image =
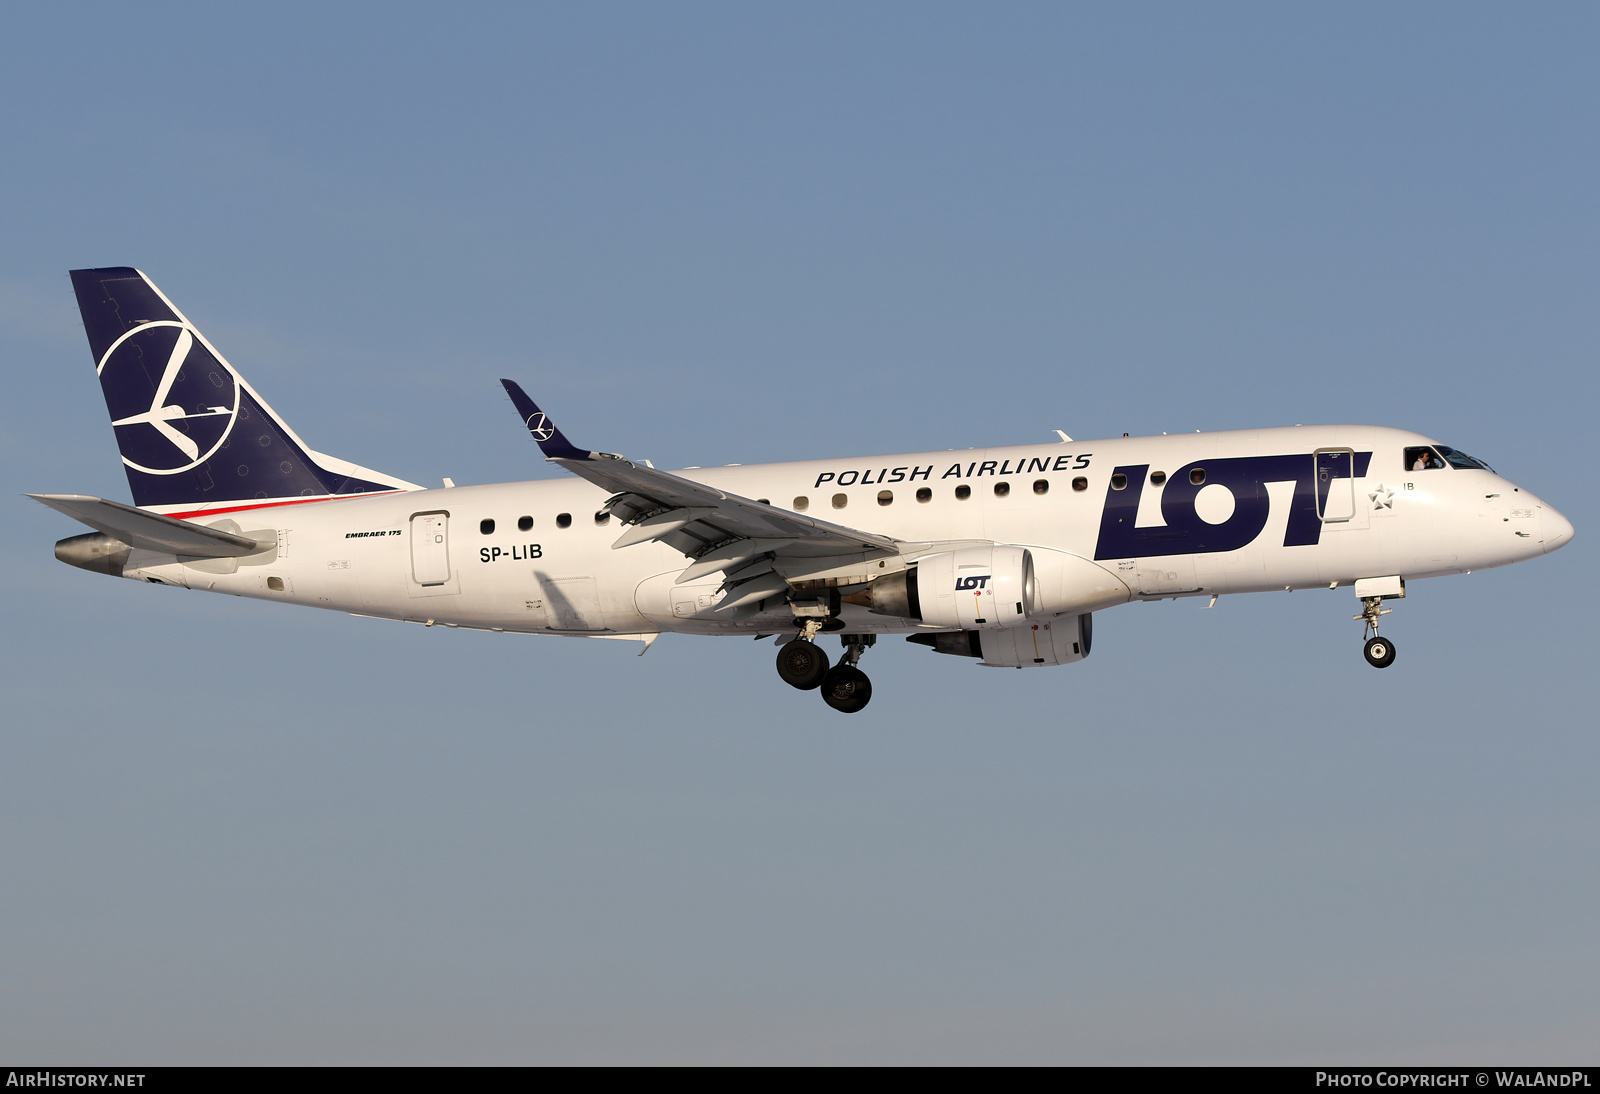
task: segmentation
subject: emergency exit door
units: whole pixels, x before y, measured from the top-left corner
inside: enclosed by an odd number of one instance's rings
[[[450,568],[448,552],[448,514],[444,512],[414,514],[411,519],[410,540],[413,577],[418,584],[425,586],[443,585],[450,580]]]

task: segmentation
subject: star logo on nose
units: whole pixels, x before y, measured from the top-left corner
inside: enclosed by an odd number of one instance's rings
[[[1368,496],[1373,505],[1374,509],[1383,508],[1392,509],[1393,492],[1387,489],[1380,483],[1374,491],[1370,492]]]

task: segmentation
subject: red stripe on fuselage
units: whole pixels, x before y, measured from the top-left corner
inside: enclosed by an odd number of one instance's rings
[[[379,496],[391,493],[406,492],[401,490],[394,490],[345,495],[333,495],[311,498],[302,498],[268,502],[257,504],[160,514],[177,519],[186,519],[204,516],[311,503],[332,500],[345,500],[357,498]]]

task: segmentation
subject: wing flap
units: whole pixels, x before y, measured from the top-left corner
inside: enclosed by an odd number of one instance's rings
[[[716,607],[715,612],[725,612],[756,604],[765,599],[780,595],[788,590],[788,582],[780,575],[772,573],[767,575],[755,578],[730,590],[723,602]]]
[[[675,579],[675,584],[682,584],[716,572],[732,570],[744,565],[757,556],[777,552],[791,544],[792,540],[740,539],[705,552],[697,556],[695,561]]]

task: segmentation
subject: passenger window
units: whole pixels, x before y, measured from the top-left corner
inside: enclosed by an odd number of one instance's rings
[[[793,509],[797,511],[803,512],[807,510],[809,505],[808,497],[798,496],[793,499]]]
[[[534,522],[532,517],[526,515],[519,518],[518,523],[518,529],[525,532],[532,529]]]
[[[846,507],[848,503],[848,495],[841,493],[832,496],[831,503],[833,508],[838,509],[842,509]]]
[[[1009,484],[1005,482],[999,482],[994,485],[994,492],[995,496],[1000,497],[1008,496],[1009,492]]]
[[[1042,479],[1033,482],[1033,492],[1037,495],[1042,495],[1047,493],[1049,489],[1049,481]]]
[[[955,488],[954,495],[957,500],[967,500],[971,494],[971,487],[966,485],[962,485]]]
[[[562,513],[557,515],[556,520],[557,527],[564,529],[570,527],[572,520],[571,513]]]
[[[1076,492],[1082,492],[1087,490],[1088,486],[1088,482],[1086,477],[1079,476],[1072,479],[1072,489]]]
[[[1117,473],[1111,477],[1110,484],[1112,489],[1118,491],[1124,490],[1127,485],[1127,478],[1125,474]]]
[[[916,492],[916,500],[920,503],[927,503],[931,501],[932,493],[931,488],[919,488]]]
[[[1150,474],[1150,481],[1152,485],[1159,486],[1163,485],[1167,478],[1166,472],[1156,471]]]
[[[1420,471],[1441,469],[1445,466],[1445,462],[1431,447],[1423,446],[1405,448],[1405,471]]]
[[[612,514],[602,510],[595,513],[594,517],[595,525],[600,526],[606,525],[609,521]]]
[[[484,535],[490,535],[494,533],[496,526],[496,522],[492,519],[484,519],[480,521],[480,533]]]
[[[759,498],[755,500],[757,500],[758,504],[767,505],[771,505],[770,499],[764,498]]]
[[[1206,479],[1206,471],[1202,468],[1196,468],[1190,471],[1189,479],[1192,485],[1201,485],[1205,483]]]
[[[893,503],[893,492],[888,490],[883,490],[878,493],[877,498],[879,506],[887,506]]]

